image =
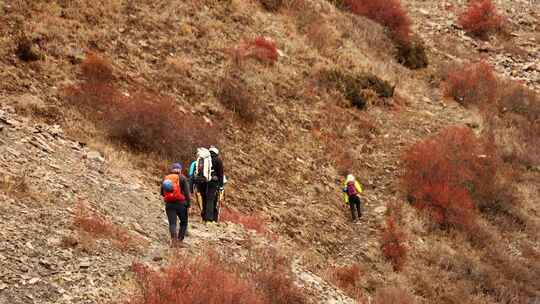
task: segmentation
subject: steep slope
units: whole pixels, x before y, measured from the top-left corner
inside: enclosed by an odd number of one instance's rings
[[[431,63],[426,70],[411,71],[394,60],[394,46],[382,27],[374,22],[339,10],[327,1],[308,1],[305,7],[283,9],[276,13],[266,12],[257,1],[139,1],[134,2],[87,1],[2,4],[0,56],[2,104],[19,104],[17,112],[33,112],[35,121],[60,123],[70,136],[91,146],[83,149],[71,143],[57,147],[48,134],[43,140],[50,148],[35,147],[31,136],[26,144],[18,142],[19,133],[6,141],[3,148],[17,151],[26,146],[43,155],[29,156],[7,152],[4,165],[12,175],[20,175],[21,166],[11,168],[20,156],[28,160],[30,170],[39,172],[31,183],[40,183],[38,189],[59,198],[65,208],[53,207],[51,223],[59,223],[49,232],[58,240],[70,225],[68,213],[74,202],[84,200],[123,226],[144,236],[151,245],[140,253],[117,252],[112,248],[102,249],[101,266],[122,265],[111,281],[97,281],[96,287],[120,280],[133,258],[163,256],[166,238],[162,212],[156,205],[159,199],[153,191],[158,178],[155,167],[145,171],[146,155],[134,155],[109,142],[102,131],[65,104],[63,88],[79,81],[79,64],[89,49],[97,52],[112,63],[119,86],[127,91],[133,88],[146,88],[174,98],[182,109],[205,118],[223,129],[221,147],[229,180],[226,204],[247,213],[262,212],[271,228],[296,254],[297,264],[321,274],[336,264],[360,263],[363,267],[361,287],[369,299],[385,286],[399,286],[417,297],[418,301],[452,303],[452,298],[461,291],[480,303],[505,302],[500,298],[482,298],[483,290],[471,292],[462,286],[439,293],[430,280],[451,283],[456,278],[465,278],[468,270],[485,275],[482,269],[467,267],[484,258],[480,252],[470,253],[471,260],[461,257],[469,245],[451,235],[430,231],[429,225],[406,205],[405,215],[410,237],[407,243],[412,261],[402,274],[396,274],[382,256],[379,241],[388,202],[404,201],[399,184],[400,158],[403,148],[450,125],[469,125],[477,131],[483,126],[477,114],[443,98],[439,85],[446,70],[458,61],[474,60],[483,55],[503,74],[522,80],[537,91],[539,73],[533,61],[539,54],[535,2],[498,2],[510,17],[512,35],[484,43],[471,39],[455,26],[455,17],[466,1],[402,1],[414,20],[414,31],[424,40]],[[364,112],[352,107],[341,92],[326,88],[317,75],[326,68],[355,73],[370,72],[396,86],[394,98],[372,98]],[[254,124],[246,124],[220,103],[219,88],[233,75],[239,75],[251,93],[258,115]],[[356,174],[365,185],[366,214],[359,224],[350,224],[347,206],[340,201],[343,163]],[[235,64],[235,49],[244,41],[265,35],[274,40],[283,55],[273,65],[249,59]],[[528,182],[532,186],[523,190],[531,214],[538,220],[538,205],[533,201],[538,189],[538,174],[530,171]],[[29,39],[41,60],[26,63],[17,58],[16,52],[22,36]],[[530,241],[534,253],[539,247],[533,231],[509,232],[504,241],[519,236],[512,249]],[[208,232],[195,224],[190,243],[211,239],[225,232],[220,229]],[[28,92],[44,101],[37,110],[21,102]],[[458,265],[447,266],[439,254],[463,258]],[[10,229],[4,239],[15,238],[19,244],[29,237]],[[85,149],[99,150],[105,161],[95,155],[80,161],[89,152]],[[63,153],[51,161],[49,148]],[[8,294],[11,301],[22,299],[22,294]],[[432,266],[441,277],[429,277]],[[13,269],[9,275],[18,275],[24,269]],[[57,245],[53,241],[47,248],[54,252]],[[10,217],[11,207],[5,207],[6,218]],[[17,280],[5,282],[10,289]],[[110,288],[104,298],[114,297]],[[35,131],[27,130],[23,138],[31,135]],[[5,227],[15,227],[14,219]],[[81,280],[78,286],[90,286]],[[519,248],[515,256],[523,256]]]
[[[0,300],[7,303],[92,303],[122,299],[131,289],[129,278],[131,263],[141,261],[158,266],[164,264],[173,256],[181,254],[168,248],[167,227],[159,197],[153,184],[146,181],[143,173],[125,164],[120,167],[105,159],[97,152],[81,147],[80,143],[65,136],[61,128],[44,124],[34,124],[12,113],[13,108],[1,107],[0,112],[0,152],[0,173],[2,178],[1,233],[0,261],[2,277]],[[194,211],[190,225],[185,251],[195,255],[208,248],[227,253],[229,260],[245,255],[244,243],[249,240],[258,246],[272,247],[268,241],[234,224],[208,227],[201,223]],[[125,246],[106,239],[94,241],[91,236],[81,231],[75,223],[80,201],[86,202],[90,209],[111,220],[112,225],[126,228],[136,241],[132,246]],[[313,296],[314,302],[345,303],[353,301],[315,275],[297,265],[293,268],[297,276],[298,284]]]

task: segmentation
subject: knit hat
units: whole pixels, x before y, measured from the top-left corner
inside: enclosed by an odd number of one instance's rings
[[[176,173],[180,173],[182,170],[182,165],[179,163],[175,163],[171,165],[170,171]]]

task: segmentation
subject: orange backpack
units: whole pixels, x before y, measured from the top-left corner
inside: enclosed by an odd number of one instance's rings
[[[163,198],[166,203],[180,202],[184,202],[185,201],[185,197],[182,193],[180,183],[180,175],[178,174],[170,174],[166,176],[165,176],[164,180],[169,180],[172,182],[173,186],[173,191],[171,192],[164,192]]]

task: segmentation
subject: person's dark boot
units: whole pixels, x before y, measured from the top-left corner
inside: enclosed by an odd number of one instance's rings
[[[178,237],[176,233],[171,233],[170,236],[171,236],[170,243],[170,247],[172,248],[176,247],[178,241]]]

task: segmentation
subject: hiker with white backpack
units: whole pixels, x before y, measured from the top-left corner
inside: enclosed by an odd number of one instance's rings
[[[203,148],[199,148],[197,152],[197,162],[195,170],[194,181],[201,196],[202,200],[202,208],[201,215],[204,222],[217,222],[219,210],[218,204],[219,196],[219,192],[224,186],[223,165],[221,159],[219,156],[219,150],[213,146],[209,149]]]

